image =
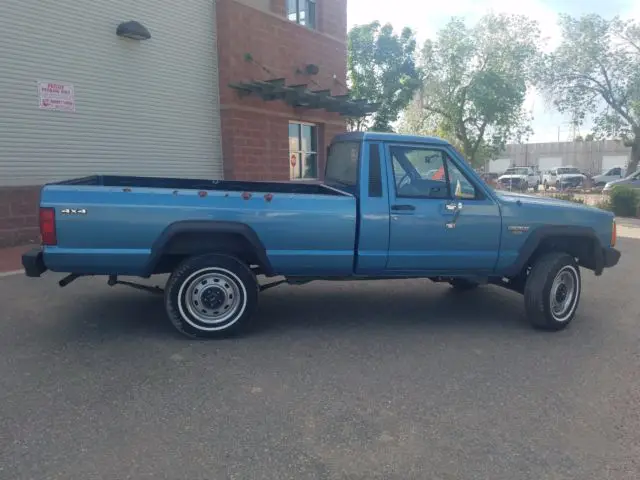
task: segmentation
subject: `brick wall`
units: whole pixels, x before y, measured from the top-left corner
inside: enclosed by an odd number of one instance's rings
[[[39,241],[38,212],[40,186],[29,186],[27,187],[4,187],[0,188],[0,247],[7,247],[35,242]]]
[[[294,108],[281,101],[266,102],[256,97],[241,97],[228,84],[245,81],[284,78],[288,84],[307,84],[311,90],[330,89],[335,96],[346,92],[346,0],[329,0],[318,3],[318,31],[288,21],[284,16],[285,0],[272,0],[270,14],[234,0],[218,0],[217,7],[219,70],[224,171],[226,179],[289,180],[288,121],[293,120],[315,123],[319,128],[318,150],[319,154],[319,172],[323,172],[325,146],[334,135],[345,130],[345,119],[337,114],[318,110],[306,110]],[[301,73],[306,65],[311,63],[319,66],[319,74],[312,76]],[[255,61],[246,61],[247,53]]]

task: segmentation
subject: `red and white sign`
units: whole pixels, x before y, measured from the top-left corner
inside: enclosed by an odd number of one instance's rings
[[[38,82],[39,104],[39,109],[64,111],[69,112],[75,112],[75,103],[74,88],[72,84],[51,82]]]
[[[291,167],[295,167],[297,162],[297,158],[295,154],[292,154],[290,159]]]

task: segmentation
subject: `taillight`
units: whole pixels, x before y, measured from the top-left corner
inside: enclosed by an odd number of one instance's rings
[[[611,243],[611,247],[615,247],[617,239],[617,228],[615,220],[613,222],[612,230]]]
[[[55,220],[55,208],[40,208],[39,212],[40,226],[40,230],[42,242],[43,245],[52,246],[56,245],[57,243]]]

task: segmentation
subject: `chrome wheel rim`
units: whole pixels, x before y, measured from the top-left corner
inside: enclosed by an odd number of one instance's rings
[[[571,315],[575,307],[579,286],[579,281],[577,273],[574,267],[570,266],[566,266],[558,272],[553,282],[550,293],[550,302],[551,312],[554,318],[558,321],[566,321]]]
[[[185,321],[196,328],[210,331],[228,328],[240,318],[246,307],[246,289],[240,280],[233,272],[220,268],[208,268],[193,273],[182,285],[179,292],[179,306],[180,312]]]

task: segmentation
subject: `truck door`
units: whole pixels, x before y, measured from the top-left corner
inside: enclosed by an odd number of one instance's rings
[[[451,156],[447,149],[439,146],[386,144],[385,152],[388,173],[387,180],[389,194],[390,224],[389,247],[387,270],[395,272],[472,273],[491,272],[494,268],[498,257],[501,229],[501,217],[499,207],[479,182],[462,165],[463,160]]]

